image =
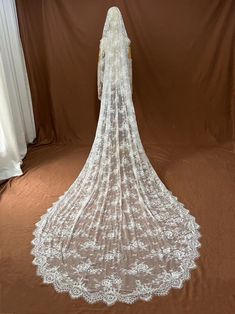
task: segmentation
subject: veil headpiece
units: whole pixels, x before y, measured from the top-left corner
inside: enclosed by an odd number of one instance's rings
[[[103,38],[112,37],[116,35],[123,36],[127,38],[128,38],[128,36],[125,27],[121,12],[120,11],[116,6],[109,8],[105,22],[102,35]]]
[[[120,84],[125,85],[131,86],[132,90],[132,63],[130,58],[128,58],[130,47],[129,48],[130,40],[127,34],[121,12],[118,8],[114,6],[108,9],[102,35],[100,42],[100,46],[98,68],[98,78],[97,82],[98,88],[98,98],[101,99],[102,92],[104,79],[104,69],[106,68],[107,77],[106,80],[107,84],[112,85],[112,89],[117,88],[118,84],[120,90]],[[122,91],[128,92],[128,87],[121,88]],[[123,74],[127,73],[127,75]]]

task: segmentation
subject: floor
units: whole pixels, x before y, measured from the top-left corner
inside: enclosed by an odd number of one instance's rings
[[[79,173],[89,153],[89,147],[80,147],[76,145],[46,145],[36,147],[30,150],[24,161],[24,175],[10,180],[1,186],[0,217],[0,243],[1,247],[0,264],[0,281],[1,285],[0,304],[0,314],[85,314],[96,313],[149,314],[153,313],[166,314],[230,314],[235,313],[235,205],[235,149],[231,143],[226,144],[202,147],[150,145],[145,148],[148,155],[160,178],[165,184],[185,205],[196,218],[201,227],[202,236],[201,241],[200,257],[197,261],[198,268],[192,271],[190,280],[185,283],[183,289],[173,289],[168,296],[160,297],[155,297],[149,302],[139,301],[131,305],[119,303],[109,307],[101,303],[91,305],[82,300],[71,300],[68,295],[56,293],[52,286],[43,284],[40,277],[36,276],[36,270],[32,263],[33,256],[30,255],[33,226],[57,198],[64,193]]]

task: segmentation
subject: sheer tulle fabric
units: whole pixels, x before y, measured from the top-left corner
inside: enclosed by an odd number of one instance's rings
[[[89,156],[80,174],[68,190],[52,206],[36,225],[32,252],[38,275],[42,276],[44,283],[52,283],[58,292],[68,292],[72,298],[84,297],[90,303],[102,301],[109,305],[117,301],[132,303],[138,299],[150,300],[153,295],[165,295],[172,287],[181,289],[183,281],[190,278],[189,270],[196,267],[194,260],[198,257],[199,237],[198,225],[183,204],[177,200],[161,181],[149,161],[142,146],[137,126],[132,97],[131,60],[128,56],[130,41],[127,36],[120,12],[117,8],[111,8],[108,13],[100,45],[100,55],[98,65],[98,94],[101,101],[100,114],[96,134]]]

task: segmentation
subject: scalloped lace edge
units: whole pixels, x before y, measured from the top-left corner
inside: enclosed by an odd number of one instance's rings
[[[109,306],[119,301],[120,302],[128,304],[132,304],[138,300],[149,301],[155,296],[163,296],[168,294],[172,288],[179,289],[183,287],[184,282],[190,279],[191,277],[190,271],[197,268],[197,266],[194,261],[200,257],[198,249],[202,246],[198,239],[202,237],[200,232],[198,230],[200,229],[200,225],[195,221],[195,217],[190,214],[189,210],[185,208],[183,203],[179,201],[177,197],[173,196],[175,200],[179,205],[183,205],[184,209],[184,215],[192,221],[194,230],[192,238],[189,245],[193,250],[191,255],[187,262],[188,267],[184,269],[181,278],[177,278],[177,282],[172,282],[166,286],[161,288],[158,288],[149,294],[143,294],[141,293],[133,295],[134,294],[123,294],[119,293],[113,294],[101,292],[92,292],[84,291],[80,290],[80,293],[76,295],[72,292],[75,286],[74,285],[70,286],[63,283],[56,279],[56,274],[59,272],[55,272],[54,280],[49,281],[45,279],[48,273],[48,272],[44,266],[44,263],[37,262],[37,258],[41,257],[40,249],[38,249],[37,244],[38,244],[37,237],[40,233],[40,228],[44,223],[49,212],[53,212],[56,208],[55,206],[65,195],[67,191],[59,197],[57,201],[53,203],[51,207],[47,209],[46,213],[41,216],[39,221],[35,224],[36,228],[32,234],[34,235],[34,239],[30,242],[35,247],[31,250],[31,254],[35,257],[31,264],[37,266],[37,275],[41,277],[44,284],[49,284],[53,285],[56,291],[60,293],[69,293],[70,297],[73,299],[83,298],[87,303],[93,304],[101,301]],[[110,296],[113,296],[112,300],[110,300]],[[172,192],[168,190],[169,193],[172,194]]]

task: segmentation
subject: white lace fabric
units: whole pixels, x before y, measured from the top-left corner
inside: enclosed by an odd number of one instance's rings
[[[80,174],[69,188],[47,211],[35,226],[32,253],[34,257],[33,264],[37,265],[37,274],[43,278],[43,282],[53,284],[57,292],[68,292],[72,298],[82,297],[89,303],[100,301],[112,306],[116,301],[132,303],[139,299],[148,301],[155,295],[166,295],[171,288],[181,288],[184,281],[190,278],[190,270],[196,267],[195,260],[198,256],[199,240],[199,227],[194,218],[179,200],[163,184],[152,166],[143,148],[138,131],[132,98],[132,82],[131,59],[127,57],[130,44],[120,12],[116,7],[112,7],[108,12],[100,45],[100,55],[98,65],[98,96],[102,101],[96,135],[88,158]]]

